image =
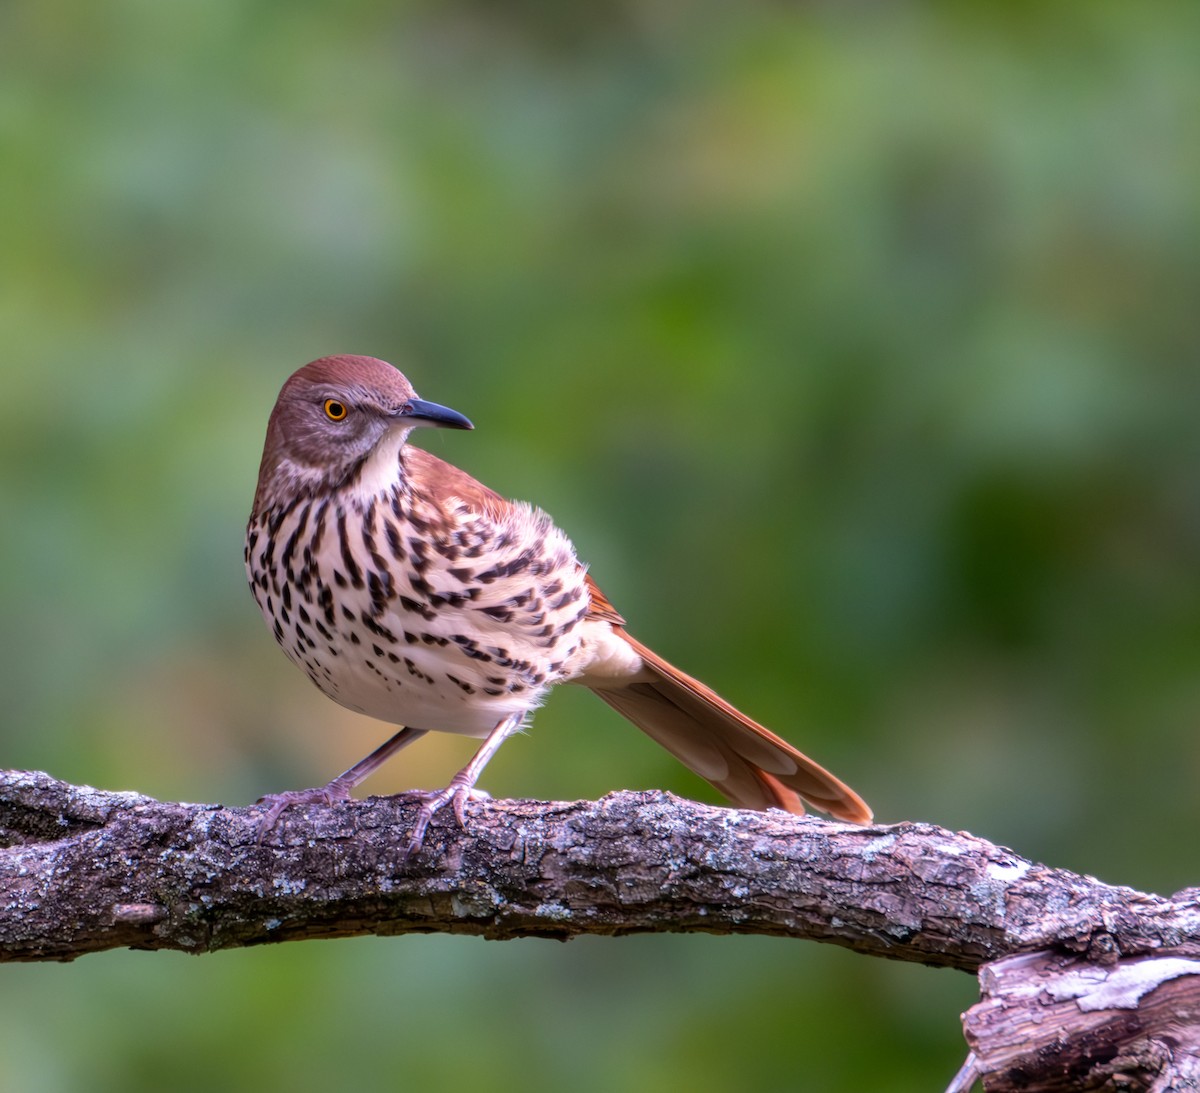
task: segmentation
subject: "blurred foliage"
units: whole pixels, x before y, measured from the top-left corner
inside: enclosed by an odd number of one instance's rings
[[[471,415],[476,433],[420,438],[500,490],[542,503],[571,534],[634,632],[811,752],[861,790],[884,820],[923,819],[973,831],[1049,863],[1164,892],[1195,882],[1200,762],[1200,321],[1200,7],[1171,3],[546,4],[47,0],[0,7],[0,309],[6,334],[0,414],[1,762],[108,787],[231,803],[325,779],[368,751],[384,731],[321,699],[275,650],[242,584],[241,543],[266,417],[280,382],[301,362],[332,351],[370,353],[404,365],[422,393]],[[0,1004],[0,1085],[38,1091],[432,1086],[516,1089],[940,1089],[962,1057],[956,1017],[975,995],[969,978],[766,939],[646,938],[550,945],[417,937],[185,958],[115,952],[68,967],[9,968]],[[574,797],[645,785],[713,795],[588,695],[556,694],[527,737],[509,742],[484,779],[494,794]],[[372,793],[442,783],[467,753],[463,740],[425,741],[367,784]]]

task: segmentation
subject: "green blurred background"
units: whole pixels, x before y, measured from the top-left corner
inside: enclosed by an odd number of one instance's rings
[[[319,783],[368,751],[385,731],[326,702],[274,647],[243,584],[241,545],[266,418],[279,385],[298,364],[330,352],[372,353],[405,365],[421,393],[470,415],[477,432],[419,439],[504,492],[538,501],[568,530],[636,634],[829,765],[866,795],[883,821],[918,819],[970,830],[1034,858],[1165,893],[1199,881],[1200,664],[1200,5],[1158,3],[799,4],[283,3],[48,0],[0,7],[0,197],[3,330],[0,764],[168,798],[247,804],[264,791]],[[976,997],[970,977],[773,939],[685,937],[506,943],[414,936],[289,946],[201,958],[117,952],[62,966],[7,967],[0,980],[0,1086],[41,1091],[375,1088],[534,1090],[941,1089],[962,1058],[958,1013]],[[713,801],[711,791],[587,694],[557,693],[526,737],[509,742],[484,779],[493,794],[571,798],[657,785]],[[367,783],[370,793],[444,784],[471,745],[432,738]]]

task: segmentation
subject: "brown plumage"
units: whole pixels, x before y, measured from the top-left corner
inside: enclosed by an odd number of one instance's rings
[[[417,425],[472,428],[461,414],[419,399],[406,379],[391,365],[371,358],[338,355],[311,362],[285,382],[271,417],[245,546],[248,579],[264,617],[287,654],[336,702],[403,727],[375,752],[320,789],[272,795],[265,829],[291,804],[342,799],[389,756],[428,731],[448,731],[487,738],[477,754],[444,791],[428,795],[407,850],[417,849],[431,815],[450,802],[459,816],[479,774],[506,736],[517,730],[553,684],[571,681],[588,687],[739,806],[804,812],[801,799],[840,819],[865,824],[872,814],[857,794],[806,756],[630,636],[621,617],[587,574],[566,537],[541,510],[503,498],[459,469],[405,442]]]

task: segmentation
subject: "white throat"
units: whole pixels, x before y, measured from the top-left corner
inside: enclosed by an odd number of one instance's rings
[[[390,492],[397,482],[399,475],[399,453],[414,426],[407,425],[390,428],[365,461],[353,489],[364,501],[385,492]]]

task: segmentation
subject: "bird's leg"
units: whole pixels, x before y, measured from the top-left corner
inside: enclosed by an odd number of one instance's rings
[[[473,797],[482,795],[474,787],[483,770],[504,741],[521,728],[524,718],[523,714],[515,714],[498,723],[466,765],[454,776],[446,788],[426,795],[401,858],[402,863],[420,850],[427,827],[436,812],[451,802],[460,827],[465,827],[465,803]]]
[[[269,806],[259,825],[259,842],[273,828],[282,814],[292,805],[315,804],[331,805],[350,798],[352,789],[362,782],[396,752],[426,734],[427,730],[404,727],[364,758],[323,786],[312,789],[289,791],[265,795],[258,800],[257,804]]]

